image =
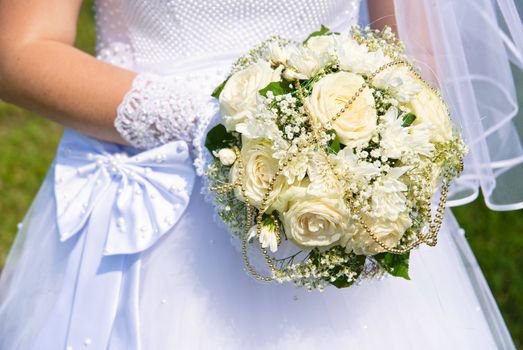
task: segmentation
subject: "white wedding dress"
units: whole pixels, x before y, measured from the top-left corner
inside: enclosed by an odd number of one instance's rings
[[[231,243],[227,231],[214,222],[212,209],[200,192],[202,186],[194,168],[185,142],[177,141],[141,153],[136,149],[99,141],[66,129],[53,165],[21,227],[0,281],[0,350],[108,349],[112,350],[233,349],[513,349],[512,341],[482,274],[460,228],[449,210],[437,248],[419,248],[411,254],[411,281],[392,278],[363,283],[348,289],[329,288],[324,292],[310,292],[287,285],[261,283],[248,276],[239,253]],[[175,75],[182,86],[193,88],[207,96],[223,80],[232,61],[263,38],[276,33],[301,39],[324,24],[335,31],[345,31],[358,20],[359,0],[326,0],[255,1],[227,0],[200,1],[190,0],[99,0],[96,5],[99,59],[135,70]],[[211,101],[208,113],[216,111]]]

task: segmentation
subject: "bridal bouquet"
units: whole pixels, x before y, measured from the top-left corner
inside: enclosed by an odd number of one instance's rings
[[[323,27],[301,43],[278,37],[270,38],[236,61],[229,76],[212,94],[220,100],[221,122],[207,133],[206,146],[215,158],[206,170],[210,189],[215,195],[216,209],[234,237],[240,240],[246,267],[253,276],[264,281],[292,282],[310,289],[322,289],[329,284],[346,288],[362,278],[381,276],[384,272],[408,279],[409,252],[421,244],[435,245],[443,217],[449,182],[462,171],[462,158],[466,150],[462,140],[453,126],[446,106],[438,92],[421,78],[405,53],[404,48],[389,29],[380,32],[354,27],[350,35],[334,33]],[[252,245],[258,246],[269,273],[262,273],[249,257]],[[441,185],[439,202],[432,217],[431,203]]]

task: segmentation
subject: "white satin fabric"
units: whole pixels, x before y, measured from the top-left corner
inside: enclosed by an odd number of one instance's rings
[[[146,152],[99,141],[66,129],[54,163],[21,228],[0,280],[0,349],[12,350],[139,349],[318,349],[513,349],[512,341],[486,283],[459,227],[449,211],[437,248],[422,248],[412,253],[410,281],[388,278],[341,290],[332,287],[323,293],[306,291],[289,285],[265,284],[255,281],[244,272],[241,256],[230,243],[228,232],[214,222],[212,209],[200,193],[201,187],[183,142],[174,142]],[[185,86],[199,87],[202,94],[209,94],[225,75],[237,52],[248,48],[252,39],[270,29],[259,32],[248,22],[242,21],[237,36],[245,35],[244,47],[233,47],[227,52],[136,62],[141,55],[132,52],[148,45],[134,46],[131,33],[149,33],[137,15],[123,18],[104,29],[128,42],[115,42],[110,53],[106,50],[104,59],[138,70],[153,70],[158,73],[176,75]],[[314,3],[325,7],[319,15],[324,24],[337,29],[341,3],[303,2],[291,1],[295,13],[308,12]],[[114,16],[147,7],[147,2],[106,0],[103,7]],[[149,2],[148,13],[163,18],[167,2],[158,0]],[[298,39],[320,25],[309,19],[306,26],[294,34]],[[160,31],[147,36],[158,50],[164,43]],[[219,4],[235,12],[240,4],[218,0]],[[356,12],[352,2],[345,2],[345,11]],[[200,25],[212,31],[214,22],[204,21]],[[256,25],[263,26],[263,16],[271,16],[265,12]]]
[[[57,209],[57,223],[60,233],[60,240],[65,241],[78,234],[82,234],[87,223],[103,229],[106,234],[104,238],[104,256],[140,253],[155,244],[157,240],[173,228],[187,206],[192,189],[195,175],[187,145],[184,141],[172,142],[139,154],[135,149],[110,143],[100,142],[70,130],[65,130],[55,161],[55,180],[54,191]],[[106,215],[96,215],[95,210],[100,211]]]
[[[323,293],[310,293],[289,285],[263,284],[254,280],[243,270],[241,257],[231,244],[227,231],[217,229],[210,218],[214,214],[199,192],[199,184],[195,188],[189,206],[175,227],[150,249],[138,254],[102,256],[105,231],[89,224],[86,231],[64,242],[58,241],[59,230],[56,224],[56,207],[51,201],[54,185],[51,172],[27,216],[2,277],[0,320],[0,349],[7,349],[135,349],[282,349],[410,349],[514,349],[501,317],[460,229],[449,214],[437,248],[421,248],[413,253],[411,264],[411,281],[389,278],[342,290],[332,288]],[[103,216],[107,213],[94,212],[90,215]]]

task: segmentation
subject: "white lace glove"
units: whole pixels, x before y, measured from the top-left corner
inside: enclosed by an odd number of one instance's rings
[[[199,92],[189,89],[173,77],[156,75],[149,73],[141,73],[134,79],[131,90],[127,93],[117,110],[117,116],[115,120],[115,128],[125,140],[134,147],[142,149],[149,149],[174,140],[182,140],[187,142],[190,146],[194,146],[199,135],[205,128],[210,117],[205,110],[209,100]]]

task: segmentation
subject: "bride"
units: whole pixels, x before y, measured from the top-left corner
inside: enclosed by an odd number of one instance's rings
[[[82,0],[0,0],[0,97],[37,112],[67,127],[53,164],[20,229],[0,281],[0,348],[4,350],[99,349],[400,349],[510,349],[515,348],[496,305],[458,224],[448,210],[437,248],[420,248],[412,253],[410,281],[391,278],[361,284],[348,289],[328,288],[324,293],[310,292],[287,285],[258,283],[244,272],[241,257],[229,241],[227,232],[213,221],[213,212],[201,194],[198,156],[205,121],[216,112],[216,103],[208,96],[225,76],[232,61],[266,36],[277,34],[301,39],[324,24],[334,31],[347,31],[353,23],[369,21],[376,27],[392,23],[412,55],[422,64],[425,77],[440,87],[471,150],[466,162],[464,174],[451,191],[451,205],[465,204],[476,198],[480,186],[490,207],[504,210],[522,208],[523,200],[518,180],[523,168],[523,150],[513,119],[518,114],[510,60],[515,70],[523,68],[523,33],[514,2],[507,0],[369,0],[367,4],[354,0],[299,0],[281,1],[97,0],[96,9],[98,36],[98,60],[73,48],[76,20]]]

